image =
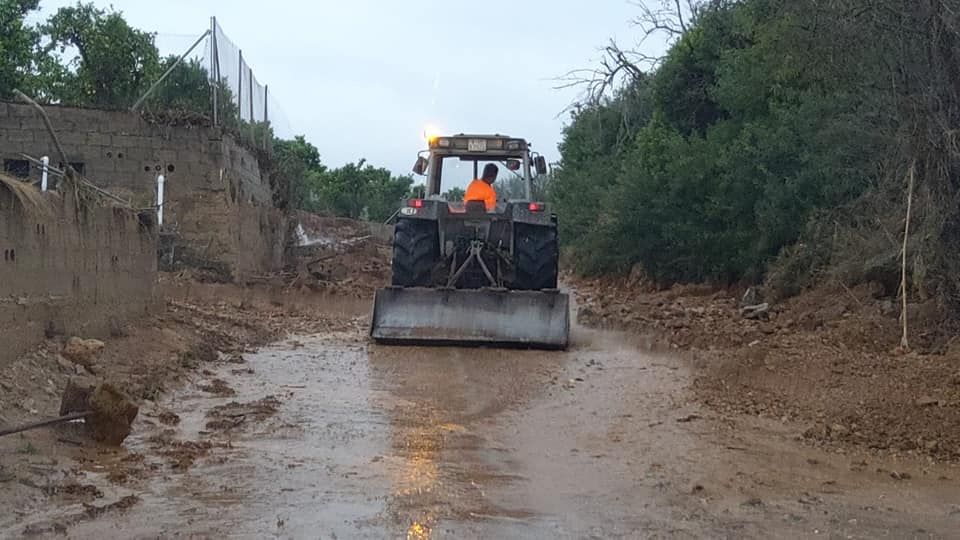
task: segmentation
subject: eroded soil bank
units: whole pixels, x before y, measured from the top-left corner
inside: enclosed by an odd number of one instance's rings
[[[879,297],[879,288],[868,286],[811,291],[782,303],[774,303],[763,317],[748,320],[741,315],[742,290],[722,290],[698,286],[680,286],[664,291],[652,291],[641,282],[625,279],[575,280],[581,296],[580,320],[593,326],[622,329],[648,338],[652,347],[684,354],[695,367],[694,396],[719,413],[740,414],[775,420],[796,431],[805,443],[839,452],[855,449],[876,455],[918,459],[926,463],[960,462],[960,350],[955,339],[956,329],[938,318],[934,303],[911,304],[908,314],[912,352],[899,351],[900,337],[899,307],[889,298]]]

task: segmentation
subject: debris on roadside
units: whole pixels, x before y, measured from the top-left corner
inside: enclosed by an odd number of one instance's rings
[[[66,343],[62,352],[62,356],[67,360],[88,369],[94,369],[101,353],[105,347],[105,343],[99,340],[93,339],[84,339],[77,337],[71,337]]]
[[[748,305],[741,308],[740,312],[742,317],[746,319],[753,320],[765,318],[769,315],[770,309],[771,306],[767,303],[761,303],[763,304],[752,305]]]
[[[268,396],[256,401],[247,403],[232,402],[228,404],[216,407],[207,412],[207,417],[211,419],[206,424],[207,430],[220,431],[230,430],[240,426],[249,421],[261,421],[275,414],[279,409],[281,402],[274,396]]]
[[[13,434],[74,420],[83,419],[93,440],[111,446],[120,446],[130,433],[132,424],[138,413],[138,407],[112,385],[105,383],[94,387],[84,387],[77,385],[68,385],[61,404],[61,416],[0,430],[0,436]]]

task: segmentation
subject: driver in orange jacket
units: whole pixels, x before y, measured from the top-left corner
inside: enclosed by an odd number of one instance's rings
[[[471,182],[466,191],[464,198],[464,202],[471,201],[483,201],[487,211],[495,210],[497,199],[496,192],[492,185],[495,181],[498,175],[498,167],[492,163],[488,163],[484,168],[481,178],[475,179]]]

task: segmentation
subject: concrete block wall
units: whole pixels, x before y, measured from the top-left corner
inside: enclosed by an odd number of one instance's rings
[[[102,187],[130,201],[137,207],[150,207],[156,203],[156,175],[165,175],[164,227],[177,233],[177,250],[196,258],[209,259],[223,265],[234,279],[242,280],[244,276],[280,269],[283,259],[274,253],[275,231],[267,226],[259,237],[253,232],[261,230],[260,223],[281,220],[281,215],[273,206],[269,181],[261,171],[256,157],[218,129],[191,125],[156,125],[143,120],[139,115],[127,112],[48,106],[47,110],[70,163],[82,164],[84,175]],[[49,156],[54,167],[62,164],[41,119],[31,107],[17,103],[0,103],[0,160],[19,160],[21,152],[37,157]],[[31,177],[39,179],[39,167],[31,166]]]
[[[0,359],[0,369],[42,340],[48,332],[87,337],[106,337],[116,324],[135,319],[161,307],[156,291],[157,275],[157,231],[152,214],[139,215],[128,210],[95,205],[79,208],[68,192],[63,195],[51,191],[42,196],[43,206],[24,205],[4,184],[0,183]]]

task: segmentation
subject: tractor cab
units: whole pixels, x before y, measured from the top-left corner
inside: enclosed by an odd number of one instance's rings
[[[426,190],[426,198],[440,198],[442,186],[453,181],[464,181],[466,173],[461,164],[468,164],[472,174],[467,181],[478,178],[480,170],[488,163],[493,163],[500,167],[501,173],[499,178],[501,182],[512,177],[522,181],[523,189],[522,197],[513,199],[528,201],[532,200],[532,190],[533,172],[539,175],[547,174],[547,165],[544,157],[530,151],[530,145],[523,139],[498,134],[490,135],[479,135],[460,134],[452,136],[433,136],[428,139],[428,149],[421,152],[413,168],[413,172],[427,177]],[[506,199],[498,193],[499,203],[497,209],[498,213],[502,213]],[[450,210],[467,211],[465,205],[451,205]]]

